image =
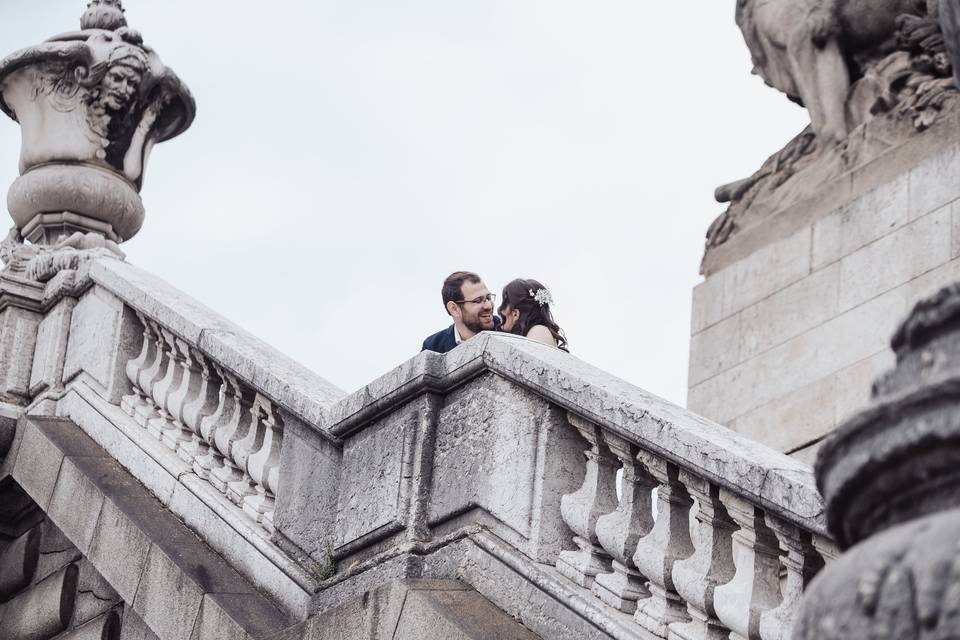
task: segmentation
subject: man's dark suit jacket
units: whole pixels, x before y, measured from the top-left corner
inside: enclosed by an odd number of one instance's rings
[[[455,325],[451,325],[450,327],[434,334],[425,339],[422,346],[423,351],[429,350],[439,353],[446,353],[454,349],[457,345],[455,334]],[[502,323],[500,318],[494,315],[494,330],[496,330]]]
[[[455,334],[455,326],[451,325],[450,327],[434,334],[425,339],[422,346],[422,350],[428,350],[440,353],[446,353],[454,349],[457,345]]]

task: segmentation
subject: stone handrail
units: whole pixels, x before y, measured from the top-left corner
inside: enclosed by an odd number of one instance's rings
[[[191,467],[198,477],[209,483],[272,534],[284,427],[283,413],[314,422],[326,406],[344,394],[339,389],[212,312],[181,295],[164,282],[119,261],[106,260],[93,263],[90,274],[92,281],[113,293],[133,309],[143,330],[141,353],[126,363],[125,371],[134,391],[121,399],[120,406],[131,417]]]
[[[562,352],[512,335],[482,334],[445,355],[423,352],[350,396],[156,278],[119,261],[98,260],[89,269],[93,291],[81,292],[73,315],[79,331],[70,331],[63,377],[68,387],[86,384],[150,442],[176,476],[194,475],[214,490],[223,519],[246,518],[259,533],[244,534],[246,525],[230,524],[267,557],[295,579],[304,592],[289,599],[298,611],[334,607],[403,555],[428,556],[466,539],[614,638],[788,638],[798,601],[808,581],[835,552],[824,526],[823,507],[809,467],[646,392]],[[104,295],[120,307],[124,327],[98,348],[92,323]],[[449,573],[422,565],[421,574],[449,578]],[[473,585],[498,605],[497,595]],[[113,354],[102,368],[101,350]],[[43,322],[58,319],[54,306]],[[285,586],[270,592],[283,598]]]
[[[824,526],[823,507],[810,467],[652,395],[567,354],[521,338],[484,333],[445,356],[427,352],[332,406],[318,427],[339,438],[351,437],[417,396],[447,393],[486,373],[492,373],[550,402],[581,438],[586,461],[577,490],[561,496],[560,515],[572,535],[555,561],[558,572],[619,613],[632,614],[637,624],[657,636],[687,638],[739,638],[787,638],[803,588],[835,550]],[[622,473],[621,491],[617,490],[617,473]]]

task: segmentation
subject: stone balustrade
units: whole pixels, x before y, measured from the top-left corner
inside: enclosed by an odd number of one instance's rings
[[[143,328],[143,339],[140,354],[127,363],[126,372],[134,391],[121,399],[123,411],[193,468],[198,476],[208,482],[258,523],[271,532],[278,480],[280,455],[283,439],[283,419],[279,407],[194,347],[155,321],[138,312],[137,316]]]
[[[25,411],[61,415],[75,422],[238,570],[298,619],[342,605],[372,587],[402,577],[460,579],[543,638],[787,639],[803,588],[834,551],[810,468],[556,350],[513,336],[483,334],[448,354],[422,353],[355,393],[346,395],[157,279],[129,265],[110,260],[93,262],[86,285],[67,290],[70,296],[42,303],[69,312],[70,323],[38,305],[39,323],[50,322],[38,363],[62,361],[62,365],[34,367],[37,389]]]
[[[561,513],[578,550],[561,552],[556,564],[558,571],[581,587],[589,587],[601,601],[624,613],[633,614],[637,624],[658,637],[691,640],[747,639],[778,640],[787,638],[805,585],[825,562],[813,544],[814,538],[823,539],[821,546],[831,546],[820,522],[782,508],[768,512],[739,488],[730,488],[732,477],[722,484],[706,477],[695,461],[675,462],[645,449],[643,442],[631,442],[619,434],[571,413],[567,419],[585,441],[586,472],[579,490],[563,497]],[[614,490],[616,475],[622,469],[623,477],[619,501]],[[651,519],[650,489],[655,492],[656,506]]]

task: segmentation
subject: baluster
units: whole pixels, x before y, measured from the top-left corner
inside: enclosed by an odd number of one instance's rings
[[[584,481],[580,489],[561,498],[561,515],[564,521],[575,534],[574,543],[579,547],[578,551],[562,551],[556,563],[557,570],[583,588],[591,588],[595,575],[611,571],[610,557],[599,544],[595,529],[599,517],[611,512],[617,507],[616,486],[617,461],[603,444],[599,427],[573,414],[568,414],[569,423],[588,441],[590,449],[585,450],[586,466]]]
[[[646,579],[636,568],[633,558],[633,554],[640,539],[652,530],[654,523],[652,512],[652,492],[658,483],[636,460],[639,449],[625,439],[608,432],[604,434],[604,440],[619,459],[623,470],[621,497],[616,511],[599,518],[595,527],[598,540],[603,548],[613,559],[613,572],[596,575],[592,590],[604,603],[630,615],[636,610],[637,601],[649,597],[650,593],[646,587]]]
[[[673,580],[677,592],[687,603],[687,609],[693,621],[685,623],[675,623],[669,627],[669,638],[684,640],[727,640],[730,631],[717,619],[714,607],[714,588],[730,581],[735,573],[732,552],[732,534],[738,528],[719,499],[719,487],[685,470],[680,470],[679,479],[698,504],[694,538],[695,554],[689,558],[676,562],[673,568]]]
[[[649,580],[650,597],[638,603],[635,619],[644,628],[661,637],[666,637],[668,625],[689,620],[685,604],[675,590],[672,573],[675,562],[691,556],[694,551],[690,535],[690,509],[692,501],[684,486],[679,482],[677,466],[648,452],[640,451],[638,459],[658,482],[657,499],[657,515],[652,531],[640,540],[634,558],[636,566]]]
[[[762,614],[778,606],[781,600],[779,585],[779,548],[776,537],[765,523],[762,510],[740,496],[722,488],[720,497],[728,512],[739,527],[733,535],[734,562],[736,569],[734,578],[727,584],[716,588],[714,594],[714,605],[718,617],[731,631],[730,640],[755,640],[759,638],[759,622]]]
[[[200,386],[195,397],[185,405],[182,414],[182,421],[191,434],[190,441],[182,444],[178,450],[179,457],[191,465],[195,459],[207,454],[209,446],[201,435],[201,423],[205,418],[214,414],[219,404],[221,384],[205,357],[201,352],[191,349],[192,360],[200,370]]]
[[[244,435],[233,441],[230,451],[230,456],[236,468],[240,473],[240,478],[229,482],[226,493],[229,499],[236,504],[241,506],[245,497],[255,495],[256,489],[248,467],[248,462],[252,455],[263,447],[265,437],[267,430],[267,417],[270,413],[270,401],[257,392],[249,410],[250,416],[249,426]]]
[[[278,489],[280,456],[283,440],[283,418],[268,400],[262,407],[265,411],[264,423],[266,427],[263,443],[259,450],[248,459],[247,467],[255,486],[256,494],[246,496],[243,501],[243,509],[258,522],[269,528],[272,523],[272,518],[266,520],[265,515],[274,511],[276,494]]]
[[[173,418],[167,407],[167,402],[172,393],[178,388],[182,380],[183,369],[181,363],[181,356],[177,347],[175,336],[169,331],[161,327],[161,331],[166,345],[167,360],[166,371],[162,379],[153,385],[153,391],[152,395],[159,413],[156,417],[150,420],[147,425],[147,430],[159,440],[162,440],[165,432],[177,429],[173,424]]]
[[[165,342],[159,325],[146,317],[145,324],[149,325],[153,340],[153,349],[154,356],[149,366],[140,371],[138,378],[138,386],[144,394],[142,403],[135,407],[132,417],[141,427],[146,428],[149,421],[155,418],[159,415],[157,411],[153,397],[154,386],[163,378],[166,371],[167,352],[164,346]]]
[[[835,560],[841,554],[834,540],[819,534],[815,534],[812,538],[812,544],[823,560],[824,564],[828,564]]]
[[[191,356],[191,348],[187,342],[179,338],[175,338],[176,349],[178,354],[178,362],[182,370],[180,374],[180,384],[169,394],[166,406],[175,428],[164,432],[163,437],[164,444],[172,450],[177,451],[179,447],[192,440],[193,432],[183,423],[183,413],[186,406],[196,398],[199,392],[201,383],[201,376],[199,368]]]
[[[824,562],[813,545],[811,534],[794,525],[767,513],[766,522],[773,531],[780,543],[781,551],[786,550],[781,556],[782,563],[787,572],[782,601],[779,607],[762,614],[759,628],[761,640],[788,640],[792,635],[793,625],[804,591],[812,578],[823,567]]]
[[[218,403],[216,411],[211,415],[203,419],[200,424],[200,438],[207,446],[206,452],[194,460],[193,467],[198,476],[210,482],[212,472],[223,465],[223,456],[217,449],[215,445],[215,435],[219,430],[228,426],[238,419],[237,415],[242,411],[239,399],[240,390],[236,379],[228,374],[215,363],[211,363],[214,368],[221,383],[218,393]]]
[[[253,400],[253,393],[241,384],[235,376],[221,369],[221,374],[229,383],[234,399],[228,421],[216,427],[212,434],[211,449],[214,453],[215,461],[214,467],[210,473],[209,482],[230,498],[229,484],[243,480],[244,471],[234,463],[234,450],[236,443],[241,442],[246,438],[252,427],[256,433],[257,425],[252,424],[255,417],[251,411]]]
[[[143,328],[143,340],[140,354],[135,358],[128,361],[125,371],[133,386],[133,393],[121,398],[121,408],[127,415],[134,416],[135,407],[146,402],[146,395],[140,386],[140,374],[149,367],[156,357],[155,338],[149,323],[143,315],[137,312],[137,316]]]

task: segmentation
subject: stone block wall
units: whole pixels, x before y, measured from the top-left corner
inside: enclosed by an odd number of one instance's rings
[[[868,401],[872,379],[894,363],[888,339],[916,301],[960,277],[960,136],[950,135],[948,140],[927,135],[928,147],[916,146],[910,153],[898,149],[824,187],[824,194],[799,223],[785,225],[773,215],[768,242],[756,244],[713,271],[693,292],[688,408],[785,453],[812,461],[821,439]]]

